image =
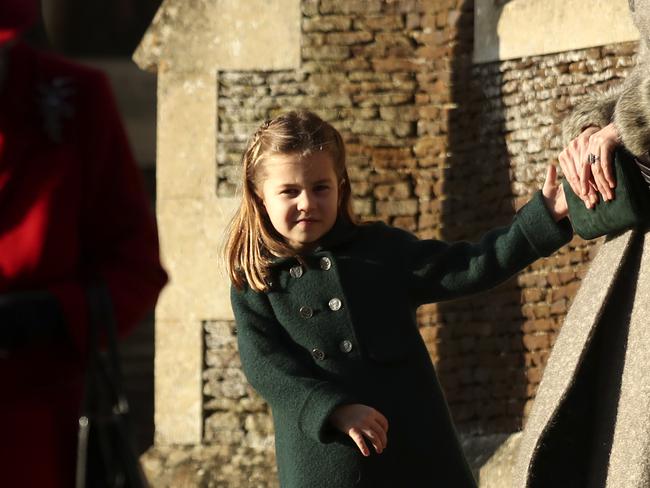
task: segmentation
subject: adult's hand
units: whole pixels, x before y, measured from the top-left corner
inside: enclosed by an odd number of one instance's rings
[[[615,147],[621,144],[620,134],[614,124],[612,123],[590,136],[587,154],[592,154],[596,157],[596,162],[592,164],[588,163],[584,165],[587,169],[583,169],[583,178],[587,175],[590,169],[597,188],[605,200],[611,200],[615,197],[613,190],[616,185],[613,166],[613,154]]]
[[[620,144],[620,136],[614,124],[610,124],[603,128],[589,127],[576,138],[560,153],[559,160],[565,176],[574,192],[583,200],[588,208],[593,208],[599,200],[596,192],[600,192],[604,200],[612,200],[614,196],[615,181],[612,161],[614,148]],[[593,163],[589,163],[589,155],[593,155],[596,161]]]

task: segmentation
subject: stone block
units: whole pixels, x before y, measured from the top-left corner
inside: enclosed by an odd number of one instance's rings
[[[301,0],[301,9],[304,16],[309,17],[316,16],[318,13],[318,8],[319,0]]]
[[[352,23],[352,16],[336,15],[328,15],[326,16],[322,16],[308,17],[303,19],[302,27],[306,33],[317,32],[346,31],[350,30]]]
[[[406,199],[411,196],[411,188],[409,182],[403,182],[390,185],[377,185],[374,189],[374,196],[379,200],[383,200],[392,199],[401,200]]]
[[[158,109],[157,194],[158,201],[173,198],[203,198],[214,194],[214,184],[216,180],[214,163],[216,150],[215,138],[216,128],[215,108],[217,103],[215,90],[216,74],[201,74],[190,76],[166,72],[159,77],[158,95],[161,100]]]
[[[417,121],[419,117],[419,111],[418,107],[414,106],[408,107],[380,107],[379,112],[381,119],[389,121],[409,121],[407,122]]]
[[[545,350],[549,348],[549,339],[547,333],[536,333],[532,334],[528,334],[523,336],[523,343],[525,347],[528,351]]]
[[[408,92],[404,92],[394,91],[396,92],[378,93],[360,93],[352,97],[352,100],[360,106],[364,108],[371,107],[379,107],[389,105],[399,105],[409,103],[413,100],[413,94]]]
[[[155,375],[154,382],[156,411],[155,409],[156,443],[161,445],[178,444],[195,444],[201,442],[202,394],[200,388],[202,359],[196,353],[201,350],[201,337],[200,324],[190,320],[180,321],[162,320],[158,318],[156,322],[155,367]]]
[[[378,16],[366,16],[354,19],[354,30],[373,32],[376,31],[391,31],[404,29],[405,25],[404,16],[400,15],[382,15]],[[412,30],[413,26],[406,29]]]
[[[208,417],[205,422],[205,442],[217,442],[221,444],[236,446],[241,444],[244,440],[246,432],[239,416],[232,412],[215,412]]]
[[[169,320],[194,320],[198,322],[206,318],[217,319],[232,319],[229,296],[229,284],[224,271],[220,254],[226,229],[239,202],[237,198],[214,200],[168,200],[158,201],[158,218],[162,260],[170,275],[170,282],[161,295],[156,310],[156,319]],[[187,256],[192,256],[193,260],[188,260]]]
[[[373,36],[372,33],[365,31],[354,31],[352,32],[336,32],[327,34],[326,41],[329,45],[350,45],[367,43],[373,40]]]
[[[416,156],[436,155],[446,151],[448,142],[445,136],[426,136],[419,139],[414,148]]]
[[[305,59],[318,61],[329,60],[334,60],[338,61],[346,59],[350,57],[350,49],[348,46],[324,45],[325,46],[311,47],[302,47],[302,54]]]
[[[351,128],[352,133],[357,134],[362,134],[384,136],[388,136],[392,134],[392,129],[390,124],[381,121],[365,120],[358,120],[353,122]]]
[[[374,59],[371,61],[374,70],[380,72],[414,72],[420,70],[424,65],[415,59],[405,59],[401,57],[392,57],[394,58],[378,59]]]
[[[188,9],[185,0],[167,0],[161,7],[135,53],[133,58],[141,68],[155,71],[158,67],[177,72],[196,72],[215,73],[219,69],[242,70],[265,69],[291,69],[300,65],[301,7],[299,0],[283,0],[272,2],[261,0],[250,0],[243,10],[240,2],[233,0],[215,2],[208,0],[198,0]],[[272,50],[267,49],[269,45],[275,46]]]
[[[374,204],[372,200],[365,198],[363,199],[355,198],[352,203],[353,205],[353,210],[356,215],[367,216],[374,214]]]
[[[344,1],[336,0],[321,0],[319,10],[321,14],[361,14],[365,15],[381,13],[384,2],[381,0],[348,0]]]

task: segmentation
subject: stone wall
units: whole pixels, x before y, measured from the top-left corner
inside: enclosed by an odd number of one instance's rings
[[[190,488],[204,487],[221,488],[274,488],[278,486],[273,446],[273,427],[268,405],[257,395],[247,382],[242,372],[236,344],[236,329],[233,321],[208,321],[203,324],[205,341],[203,387],[205,416],[204,431],[204,445],[158,447],[149,451],[143,458],[143,466],[153,486],[159,487]]]
[[[635,42],[598,48],[471,66],[464,63],[462,55],[455,57],[459,70],[453,73],[451,92],[455,105],[449,116],[445,143],[448,153],[443,185],[444,201],[440,216],[444,224],[442,237],[450,240],[478,238],[483,231],[511,219],[514,208],[519,208],[542,183],[548,163],[553,161],[562,148],[560,121],[577,101],[588,92],[605,88],[623,78],[634,63]],[[425,308],[420,311],[423,335],[429,344],[456,421],[461,429],[468,432],[506,432],[520,429],[529,411],[554,339],[598,245],[575,238],[570,244],[548,259],[541,260],[492,292],[474,298]]]

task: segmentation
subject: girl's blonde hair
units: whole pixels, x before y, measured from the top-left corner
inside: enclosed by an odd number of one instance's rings
[[[288,112],[262,124],[250,139],[242,159],[243,165],[242,202],[228,228],[225,254],[227,271],[232,284],[240,290],[246,282],[253,290],[264,291],[269,289],[269,267],[274,258],[298,255],[274,228],[269,219],[259,191],[263,180],[263,163],[269,156],[281,154],[298,154],[303,158],[317,151],[325,151],[331,156],[339,186],[339,203],[338,218],[354,225],[355,221],[351,206],[351,189],[346,167],[345,147],[340,133],[332,126],[313,113],[305,110]]]

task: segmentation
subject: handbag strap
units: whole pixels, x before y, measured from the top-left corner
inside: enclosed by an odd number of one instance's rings
[[[76,488],[86,488],[89,441],[90,432],[94,414],[98,413],[97,408],[101,408],[100,415],[111,415],[114,429],[118,437],[122,439],[120,456],[122,468],[119,472],[125,487],[136,488],[146,488],[148,483],[139,463],[137,454],[134,447],[130,429],[129,408],[125,393],[118,352],[117,331],[114,310],[108,288],[104,282],[90,283],[85,289],[89,314],[88,337],[89,351],[83,409],[79,422],[79,430],[76,481]],[[105,352],[100,348],[105,339],[106,346]],[[92,399],[93,394],[98,396]],[[110,461],[106,466],[112,465]]]
[[[87,285],[86,292],[89,310],[89,347],[90,361],[95,361],[106,358],[104,370],[118,400],[117,407],[120,413],[128,413],[128,404],[125,393],[123,378],[119,357],[117,337],[117,330],[112,300],[106,284],[102,282],[95,282]],[[106,353],[102,352],[101,345],[104,338],[106,342]]]

